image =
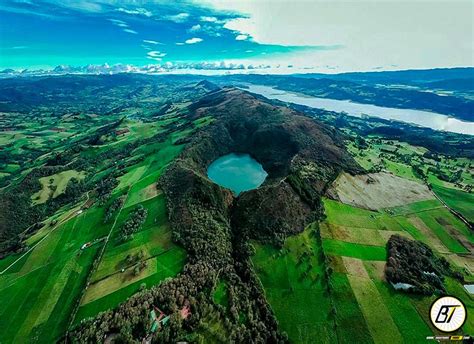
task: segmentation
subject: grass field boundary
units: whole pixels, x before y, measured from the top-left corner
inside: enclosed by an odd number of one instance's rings
[[[95,284],[110,277],[119,273],[121,273],[121,269],[114,271],[114,272],[102,277],[99,279],[91,283],[91,285]],[[158,254],[151,256],[144,260],[145,261],[147,261],[156,258],[169,252],[175,249],[175,247],[172,247]],[[134,262],[136,263],[133,263],[123,267],[123,269],[127,270],[129,268],[134,266],[138,264],[138,262]]]
[[[439,206],[427,209],[423,209],[416,211],[407,212],[395,214],[391,214],[387,212],[383,212],[385,213],[390,217],[394,218],[399,217],[403,217],[417,214],[434,210],[439,209],[441,209],[446,208],[442,205],[439,205]],[[387,208],[385,209],[389,209],[391,208]]]
[[[75,317],[84,297],[91,280],[93,274],[99,265],[114,228],[115,228],[116,224],[126,202],[126,198],[125,200],[117,213],[117,214],[106,238],[104,244],[99,252],[98,256],[95,258],[91,268],[88,273],[85,286],[82,291],[80,296],[77,300],[72,312],[71,311],[70,319],[66,328],[65,337],[68,337],[69,330],[74,323]],[[130,188],[129,186],[128,190],[129,192]],[[126,196],[128,197],[128,191]]]
[[[455,210],[451,207],[440,197],[439,197],[433,189],[432,185],[430,184],[428,184],[428,186],[434,195],[444,206],[446,208],[454,215],[464,223],[470,230],[474,230],[474,228],[470,221],[464,217],[461,213]]]
[[[75,209],[78,207],[75,207],[70,210],[72,213],[64,219],[56,224],[48,233],[35,244],[27,251],[2,271],[1,270],[0,275],[2,275],[26,255],[32,251],[35,248],[43,241],[53,232],[61,225],[70,220],[76,216],[79,215]],[[88,202],[89,196],[87,192],[87,194],[87,198],[84,204]]]
[[[368,277],[355,276],[349,274],[348,278],[356,299],[359,304],[373,339],[377,343],[403,343],[402,337],[383,299],[372,280]],[[387,331],[391,334],[387,337],[381,334],[385,333],[388,334]],[[372,294],[369,301],[369,294]],[[382,319],[385,321],[378,321]],[[376,312],[372,312],[376,309]]]

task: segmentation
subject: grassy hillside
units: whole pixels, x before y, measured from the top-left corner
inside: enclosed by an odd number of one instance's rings
[[[379,343],[396,343],[421,341],[433,332],[428,317],[428,312],[419,310],[433,302],[433,297],[422,297],[397,291],[385,281],[384,270],[386,258],[385,244],[390,235],[394,233],[424,241],[452,263],[455,268],[472,277],[474,272],[472,264],[461,255],[470,251],[474,237],[464,224],[450,213],[437,201],[424,201],[378,212],[359,209],[330,200],[324,200],[327,218],[321,225],[324,252],[328,255],[334,272],[330,279],[335,286],[334,299],[338,313],[337,320],[344,326],[338,327],[342,333],[340,338],[345,337],[350,338],[350,334],[345,334],[344,330],[352,327],[347,324],[354,316],[354,311],[342,302],[348,297],[359,305],[372,340]],[[457,281],[451,280],[448,285],[450,290],[456,290],[455,295],[466,300],[469,306],[472,302],[472,298]],[[467,331],[473,325],[467,322],[463,331]]]
[[[464,192],[458,189],[444,187],[439,185],[433,185],[433,191],[445,202],[453,209],[459,212],[464,216],[471,222],[474,222],[474,206],[473,208],[474,200],[474,194],[470,193]]]
[[[0,343],[50,343],[62,340],[67,330],[71,341],[94,344],[114,337],[117,343],[136,341],[216,343],[418,343],[435,332],[428,318],[429,307],[436,297],[400,292],[386,281],[387,241],[394,235],[421,241],[449,263],[454,271],[443,282],[447,292],[462,299],[470,313],[474,311],[474,297],[466,291],[456,273],[461,274],[467,283],[474,283],[474,233],[434,195],[468,219],[472,219],[473,170],[468,148],[470,140],[441,133],[447,145],[433,151],[385,137],[373,127],[389,128],[387,122],[365,127],[360,121],[373,122],[369,119],[345,120],[343,116],[320,111],[328,124],[324,124],[289,107],[271,104],[238,89],[217,87],[208,82],[190,83],[190,77],[158,77],[117,75],[109,78],[100,76],[73,76],[0,81],[0,89],[17,90],[1,95],[8,100],[0,103],[0,320]],[[214,159],[232,152],[248,153],[262,164],[269,176],[261,187],[236,197],[207,178],[207,168]],[[168,321],[152,334],[151,310],[169,316]],[[461,332],[473,333],[474,322],[469,318]],[[417,136],[418,127],[406,134]],[[450,156],[439,152],[458,152]]]
[[[105,134],[100,145],[82,145],[79,152],[71,152],[72,167],[81,160],[81,169],[70,168],[48,175],[36,179],[39,191],[30,194],[31,207],[46,206],[66,192],[72,179],[93,185],[116,171],[117,182],[102,200],[96,187],[80,197],[77,202],[63,206],[44,221],[40,229],[23,239],[24,251],[10,255],[0,261],[0,301],[3,305],[0,317],[0,342],[28,342],[51,343],[61,337],[71,322],[75,323],[116,306],[140,290],[154,286],[167,278],[176,276],[182,269],[186,260],[185,250],[173,243],[167,217],[164,196],[157,188],[157,182],[166,166],[179,154],[183,146],[174,142],[185,137],[193,130],[185,127],[180,131],[170,130],[169,124],[184,123],[176,112],[152,122],[129,120],[121,124],[126,133],[113,139],[111,135]],[[127,217],[139,204],[148,210],[146,221],[133,238],[125,242],[121,241],[119,233]],[[112,203],[119,197],[123,197],[124,204],[106,221],[106,214]],[[80,118],[73,120],[64,118],[64,127],[73,130],[73,126]],[[140,259],[132,263],[126,263],[126,257],[141,253]],[[52,131],[44,134],[68,138],[64,131]],[[134,269],[140,262],[146,262],[146,267],[137,274]],[[82,134],[69,134],[71,142]],[[113,157],[107,155],[110,150],[120,152]],[[10,173],[14,171],[13,163],[6,167]],[[63,163],[59,157],[63,154],[60,149],[55,159]],[[203,121],[199,126],[205,126],[210,121]],[[8,140],[8,134],[2,134],[3,139]],[[93,131],[86,129],[84,135]],[[52,157],[52,152],[43,162]]]
[[[252,258],[256,271],[265,290],[266,297],[276,315],[282,329],[286,331],[291,342],[298,343],[311,343],[317,340],[324,342],[334,342],[336,339],[334,331],[334,319],[331,315],[332,303],[328,290],[329,288],[325,270],[326,266],[322,252],[321,242],[317,240],[317,235],[314,228],[310,227],[300,234],[287,239],[282,249],[277,249],[271,246],[255,244],[256,254]]]

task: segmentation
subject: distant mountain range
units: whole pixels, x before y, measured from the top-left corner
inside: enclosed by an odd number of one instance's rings
[[[284,75],[260,74],[236,74],[204,77],[222,86],[249,83],[272,86],[282,90],[297,92],[317,97],[332,99],[345,100],[388,107],[424,110],[449,115],[467,121],[474,121],[474,67],[446,68],[422,70],[389,71],[369,72],[359,72],[335,74],[323,74],[319,73]],[[152,64],[138,67],[131,65],[122,64],[112,65],[104,64],[102,65],[88,65],[80,67],[61,65],[49,70],[19,70],[7,69],[0,72],[0,78],[78,74],[91,75],[108,75],[128,73],[159,75],[168,75],[177,70],[184,72],[189,64],[178,65],[164,64]],[[221,63],[214,63],[203,65],[191,65],[196,70],[231,70],[240,69],[239,65],[233,65]],[[195,79],[203,77],[193,74],[187,74],[188,78]]]
[[[411,84],[416,85],[425,84],[447,80],[464,80],[470,82],[471,86],[474,84],[474,67],[461,67],[459,68],[443,68],[420,70],[383,71],[373,72],[359,72],[343,73],[330,75],[321,73],[299,74],[294,74],[294,76],[306,78],[314,78],[318,79],[323,78],[329,78],[337,80],[344,80],[362,83],[370,83],[374,84],[378,83],[385,84],[389,83],[394,84]]]
[[[470,80],[471,86],[474,81],[474,67],[459,67],[457,68],[443,68],[420,70],[383,71],[371,72],[353,72],[334,74],[317,73],[297,74],[290,74],[293,76],[303,78],[311,78],[315,79],[328,78],[336,80],[344,80],[362,83],[369,83],[373,84],[380,83],[385,84],[389,83],[394,84],[398,83],[403,84],[414,84],[418,85],[423,83],[438,82],[444,80]],[[70,74],[105,74],[128,73],[161,73],[179,69],[180,70],[187,66],[197,70],[247,70],[256,75],[257,67],[247,68],[239,65],[220,63],[207,63],[199,65],[193,64],[174,65],[168,64],[152,64],[141,66],[136,66],[128,64],[120,64],[110,65],[106,63],[101,65],[90,65],[81,66],[59,65],[54,68],[48,69],[28,69],[16,70],[11,68],[0,71],[0,77],[28,75],[47,75]]]

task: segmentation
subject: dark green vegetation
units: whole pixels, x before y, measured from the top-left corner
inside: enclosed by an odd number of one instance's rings
[[[380,121],[363,120],[312,109],[305,115],[288,107],[276,106],[231,87],[220,89],[208,82],[197,82],[190,77],[155,77],[136,75],[110,76],[74,76],[0,81],[2,93],[0,132],[1,181],[0,236],[3,257],[0,262],[0,342],[53,342],[67,335],[70,342],[102,342],[106,336],[118,342],[137,343],[150,334],[150,310],[157,306],[171,317],[169,323],[148,339],[154,342],[184,341],[202,343],[254,342],[331,343],[416,343],[435,332],[428,321],[428,309],[435,296],[398,291],[386,279],[386,262],[392,248],[386,244],[392,236],[411,247],[404,261],[394,261],[399,276],[420,277],[420,270],[443,272],[442,285],[437,290],[460,297],[472,313],[474,300],[459,281],[474,282],[474,235],[462,218],[472,219],[472,138],[436,132],[431,142],[423,129]],[[437,193],[421,201],[368,209],[327,197],[339,178],[367,171],[376,174],[381,171],[396,188],[408,180]],[[236,196],[207,179],[207,168],[216,158],[231,153],[248,153],[257,160],[269,174],[262,187]],[[367,187],[367,193],[348,193],[375,199],[388,190]],[[474,322],[469,318],[460,333],[473,333]],[[427,259],[417,263],[411,252],[422,251]],[[185,320],[180,314],[185,305],[192,312]],[[392,282],[411,282],[400,277]],[[404,133],[394,137],[393,128]]]
[[[122,225],[120,236],[121,236],[121,240],[125,241],[131,238],[133,238],[133,234],[140,230],[141,227],[145,221],[147,216],[147,210],[140,205],[129,215],[129,217],[126,222]]]
[[[200,333],[202,322],[207,322],[207,313],[220,314],[214,321],[219,323],[221,339],[240,342],[285,340],[286,335],[280,332],[273,314],[252,268],[250,239],[281,245],[287,236],[303,231],[307,224],[320,216],[321,208],[320,195],[341,170],[356,171],[360,169],[343,148],[341,139],[336,132],[286,108],[271,106],[235,89],[225,89],[211,93],[189,107],[188,118],[194,121],[202,117],[213,116],[213,123],[197,133],[178,159],[168,168],[159,183],[166,196],[173,237],[188,252],[188,263],[179,277],[135,298],[133,302],[141,304],[136,312],[146,312],[147,304],[159,304],[167,313],[182,308],[185,303],[191,303],[192,319],[184,324],[172,319],[172,324],[157,334],[158,340],[171,341],[189,338],[186,333]],[[207,166],[218,157],[232,152],[251,153],[270,175],[261,188],[244,193],[234,201],[231,192],[215,185],[206,176]],[[102,338],[103,333],[96,327],[119,331],[127,324],[135,335],[145,336],[146,319],[135,318],[123,313],[127,304],[117,310],[100,316],[95,323],[83,323],[76,334],[82,339]],[[216,299],[206,289],[214,288],[216,280],[228,281],[228,307],[223,307],[222,297]],[[181,297],[176,298],[176,287]],[[257,210],[255,204],[263,204]],[[317,266],[317,260],[311,264]]]
[[[445,276],[458,276],[463,283],[462,275],[454,273],[446,259],[437,257],[427,245],[421,242],[409,240],[398,235],[394,235],[387,241],[387,248],[388,252],[387,263],[385,270],[387,281],[394,284],[403,283],[410,285],[407,290],[419,293],[430,295],[434,293],[445,293],[446,291],[443,281]]]

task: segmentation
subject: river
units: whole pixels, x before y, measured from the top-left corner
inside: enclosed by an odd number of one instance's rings
[[[426,111],[409,109],[403,109],[384,107],[368,104],[355,103],[347,100],[340,100],[321,98],[280,90],[269,86],[248,84],[246,90],[252,93],[258,94],[270,99],[276,99],[285,102],[290,103],[337,112],[344,112],[351,116],[359,117],[368,116],[414,124],[423,127],[439,130],[463,134],[474,135],[474,122],[463,121],[446,115]]]

